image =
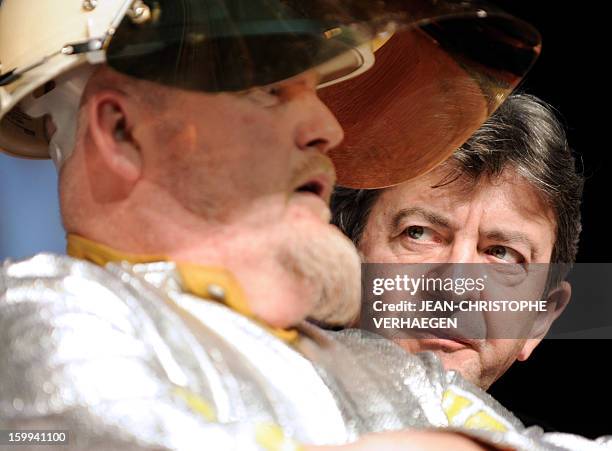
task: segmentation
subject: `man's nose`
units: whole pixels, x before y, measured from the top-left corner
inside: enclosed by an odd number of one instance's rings
[[[478,263],[479,253],[478,255],[477,244],[471,242],[471,240],[462,240],[460,239],[453,242],[450,248],[449,254],[447,258],[447,263]]]
[[[340,144],[344,138],[344,133],[342,128],[337,119],[324,103],[319,98],[314,86],[305,83],[292,86],[285,94],[292,105],[292,110],[298,118],[295,131],[295,142],[298,148],[302,150],[314,149],[326,154],[332,149]]]

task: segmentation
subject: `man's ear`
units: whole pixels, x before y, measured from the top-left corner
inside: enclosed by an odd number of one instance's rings
[[[550,291],[547,298],[547,312],[538,319],[532,333],[533,338],[527,339],[517,357],[517,360],[524,361],[528,359],[531,354],[547,333],[553,323],[561,314],[567,306],[571,297],[571,285],[566,281],[562,281],[559,286]]]
[[[93,95],[88,102],[88,120],[90,136],[95,144],[98,155],[104,165],[117,177],[128,183],[133,183],[140,177],[142,166],[142,157],[139,144],[134,138],[132,131],[135,121],[134,115],[135,111],[131,110],[129,101],[123,93],[111,90],[104,90]]]

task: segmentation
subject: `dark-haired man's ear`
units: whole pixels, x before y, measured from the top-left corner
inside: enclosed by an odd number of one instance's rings
[[[547,311],[536,321],[534,329],[531,334],[532,338],[527,339],[523,347],[517,356],[517,360],[522,361],[527,360],[533,351],[545,336],[548,332],[553,323],[561,314],[567,306],[571,297],[571,286],[568,281],[564,281],[557,287],[549,292],[547,299]]]
[[[95,150],[100,161],[116,180],[129,184],[135,182],[140,176],[142,168],[142,157],[139,144],[134,138],[132,132],[134,120],[129,101],[124,94],[111,90],[105,90],[94,94],[88,101],[88,122],[90,136],[95,145]]]

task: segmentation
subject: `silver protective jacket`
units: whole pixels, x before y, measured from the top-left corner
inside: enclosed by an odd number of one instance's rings
[[[610,440],[591,441],[565,434],[543,434],[539,428],[526,428],[491,397],[452,372],[445,372],[433,354],[410,355],[390,341],[367,336],[357,331],[327,332],[308,324],[301,325],[299,341],[289,346],[264,328],[223,305],[185,293],[174,263],[110,264],[103,268],[71,257],[41,254],[23,262],[5,263],[0,273],[0,429],[44,429],[69,431],[69,444],[58,449],[93,450],[255,450],[292,449],[293,444],[344,444],[366,433],[411,428],[450,428],[498,449],[537,450],[570,449],[574,450],[609,449]]]

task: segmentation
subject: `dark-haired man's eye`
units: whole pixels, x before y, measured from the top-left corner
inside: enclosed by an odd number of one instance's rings
[[[525,260],[522,255],[518,252],[510,248],[503,246],[493,246],[487,249],[486,253],[494,257],[499,260],[510,263],[523,263]]]
[[[407,228],[405,233],[411,238],[415,239],[419,239],[423,237],[425,231],[424,227],[420,226],[411,226]]]

